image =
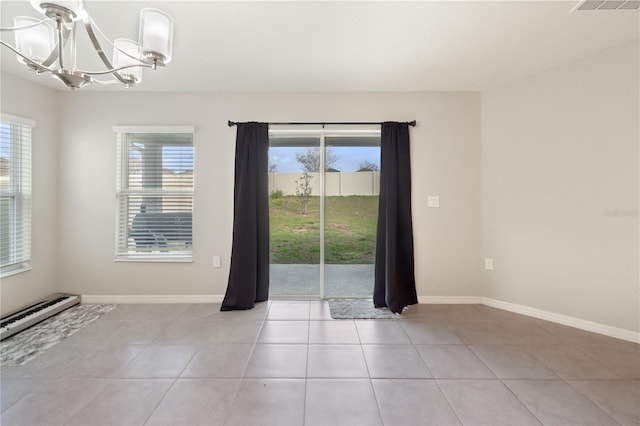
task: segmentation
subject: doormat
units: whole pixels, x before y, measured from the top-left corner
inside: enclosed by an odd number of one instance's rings
[[[76,305],[25,330],[0,342],[0,366],[22,366],[47,350],[93,322],[106,313],[114,309],[116,305],[102,304],[90,304],[86,305]]]
[[[330,299],[329,304],[331,317],[334,319],[396,319],[400,318],[400,315],[395,314],[387,308],[375,308],[372,299]]]

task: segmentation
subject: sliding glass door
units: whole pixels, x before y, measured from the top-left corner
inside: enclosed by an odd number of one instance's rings
[[[307,134],[285,134],[274,134],[270,138],[269,161],[269,183],[270,247],[271,253],[270,276],[270,297],[275,298],[321,298],[321,222],[321,189],[322,177],[319,171],[321,156],[321,135]]]
[[[378,211],[380,143],[379,135],[369,136],[334,137],[326,136],[325,141],[325,159],[335,159],[335,164],[327,168],[325,175],[324,231],[324,297],[329,298],[371,298],[373,293],[376,234]]]
[[[380,135],[379,130],[272,130],[270,134],[269,172],[271,265],[270,294],[271,298],[317,298],[368,297],[372,295],[379,185]]]

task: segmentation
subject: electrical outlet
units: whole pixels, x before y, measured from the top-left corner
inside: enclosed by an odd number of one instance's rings
[[[439,207],[439,196],[428,196],[427,199],[427,206],[431,208],[435,208]]]
[[[216,268],[220,268],[221,266],[221,260],[220,256],[214,256],[213,259],[213,267]]]
[[[485,269],[488,270],[493,270],[493,259],[491,258],[485,258],[484,261],[485,265]]]

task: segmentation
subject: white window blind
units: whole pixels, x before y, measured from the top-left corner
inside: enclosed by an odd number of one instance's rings
[[[118,159],[117,188],[117,217],[116,258],[126,260],[190,260],[192,255],[192,222],[194,175],[193,164],[193,133],[174,133],[161,129],[165,132],[141,131],[117,132]]]
[[[14,117],[3,114],[0,123],[0,269],[0,274],[4,276],[28,269],[31,256],[31,131],[34,124],[29,120]]]

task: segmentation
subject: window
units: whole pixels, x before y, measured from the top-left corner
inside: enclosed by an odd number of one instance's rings
[[[116,127],[118,147],[117,176],[117,215],[116,260],[190,261],[192,257],[192,217],[194,176],[193,159],[193,127],[152,128],[142,127]]]
[[[33,121],[13,116],[2,114],[0,122],[0,275],[6,276],[30,269],[31,245],[31,129],[36,125]]]

